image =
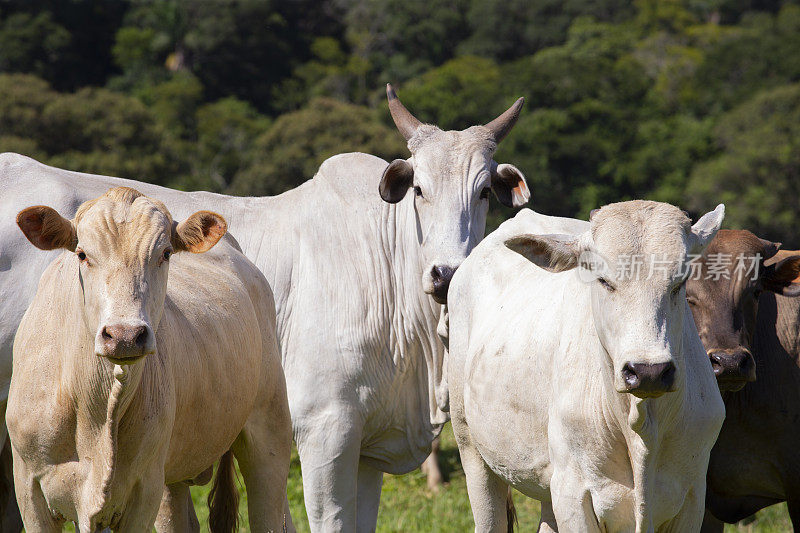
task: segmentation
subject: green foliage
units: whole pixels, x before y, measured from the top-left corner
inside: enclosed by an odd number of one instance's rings
[[[21,12],[12,14],[0,20],[0,71],[13,72],[26,71],[42,76],[52,75],[51,66],[58,61],[70,39],[70,34],[66,29],[54,22],[52,14],[46,11],[36,14],[32,14]]]
[[[0,140],[0,149],[18,151],[64,167],[140,178],[177,187],[243,194],[277,194],[310,178],[325,157],[350,150],[367,151],[388,159],[408,154],[387,113],[383,85],[392,81],[408,108],[423,121],[454,129],[489,122],[521,95],[527,102],[516,128],[500,146],[495,159],[517,165],[530,180],[534,209],[557,215],[582,216],[603,203],[634,198],[657,198],[698,211],[729,201],[728,225],[748,227],[799,246],[793,227],[797,189],[797,100],[792,96],[800,79],[800,6],[789,0],[394,0],[222,0],[214,3],[183,0],[128,0],[117,2],[5,1],[0,6]],[[491,203],[490,229],[513,212]]]
[[[400,135],[394,128],[389,128],[378,121],[370,109],[325,98],[312,100],[308,106],[298,111],[286,114],[277,119],[271,127],[255,141],[255,155],[252,165],[237,175],[230,189],[231,193],[254,195],[278,194],[296,186],[313,176],[321,163],[327,158],[340,153],[356,151],[370,153],[389,160],[403,156],[407,151]]]
[[[791,84],[762,92],[722,117],[714,132],[720,153],[712,159],[696,166],[692,173],[688,191],[689,207],[699,211],[714,203],[725,202],[727,207],[726,218],[729,224],[750,229],[759,234],[797,246],[797,222],[800,218],[800,203],[796,202],[800,194],[800,84]]]

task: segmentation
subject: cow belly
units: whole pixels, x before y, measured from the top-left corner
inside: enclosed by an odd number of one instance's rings
[[[546,501],[550,499],[549,490],[552,467],[548,451],[547,402],[545,398],[537,398],[529,383],[527,395],[517,383],[519,376],[526,373],[509,372],[500,368],[508,364],[502,357],[487,357],[475,361],[475,371],[464,387],[464,412],[472,439],[488,466],[496,473],[521,492],[531,497]],[[490,375],[493,379],[483,379]]]

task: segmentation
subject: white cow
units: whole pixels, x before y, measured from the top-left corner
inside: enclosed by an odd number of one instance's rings
[[[291,448],[291,423],[276,331],[275,312],[271,290],[261,273],[231,243],[222,243],[210,251],[227,230],[221,216],[202,210],[176,225],[163,204],[122,186],[82,205],[71,221],[45,205],[26,208],[18,215],[18,225],[37,248],[62,252],[43,274],[35,296],[20,325],[14,344],[13,375],[7,409],[7,423],[12,446],[16,495],[27,531],[59,532],[66,520],[74,521],[80,531],[112,530],[127,532],[148,532],[155,522],[163,492],[168,509],[162,516],[161,530],[186,531],[192,528],[187,481],[206,475],[221,456],[209,516],[213,531],[232,531],[236,520],[238,495],[230,453],[236,455],[247,489],[251,530],[276,532],[284,527],[284,503]]]
[[[708,358],[699,338],[685,300],[686,255],[701,252],[719,229],[725,209],[720,206],[693,225],[678,208],[657,202],[634,201],[605,206],[593,215],[589,230],[576,235],[544,235],[531,233],[544,228],[579,230],[587,224],[525,212],[506,222],[478,246],[453,277],[449,298],[449,348],[448,370],[452,421],[465,471],[477,531],[505,531],[508,526],[505,503],[508,484],[543,503],[540,531],[699,531],[704,509],[705,475],[710,451],[724,418],[724,408]],[[631,260],[644,264],[639,273],[627,268]]]
[[[68,216],[83,202],[116,185],[128,185],[164,202],[176,217],[184,217],[200,206],[222,214],[246,256],[264,273],[275,293],[279,337],[296,442],[302,465],[305,502],[313,531],[371,530],[375,527],[383,472],[404,473],[418,467],[447,418],[442,383],[443,346],[435,329],[452,274],[483,236],[490,189],[505,206],[521,206],[530,195],[523,175],[514,167],[491,160],[498,142],[508,133],[518,117],[522,99],[489,124],[450,132],[418,122],[402,105],[389,86],[389,106],[398,129],[407,139],[412,158],[387,162],[361,152],[336,156],[325,161],[313,179],[275,198],[243,198],[204,193],[184,193],[138,182],[58,170],[13,153],[0,156],[0,297],[5,304],[0,309],[0,399],[4,401],[11,370],[11,339],[41,273],[54,256],[30,250],[13,221],[18,210],[44,202]]]

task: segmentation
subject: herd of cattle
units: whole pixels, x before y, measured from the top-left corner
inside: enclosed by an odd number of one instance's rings
[[[446,420],[452,419],[477,531],[507,531],[514,523],[509,486],[543,503],[539,531],[715,532],[773,503],[787,501],[792,523],[800,526],[800,297],[800,256],[745,230],[719,230],[725,213],[722,204],[693,224],[682,210],[663,202],[631,201],[603,206],[586,221],[547,216],[525,209],[483,239],[490,192],[505,206],[520,207],[531,198],[525,178],[514,165],[495,163],[493,153],[519,117],[523,99],[488,124],[449,132],[417,120],[387,86],[391,114],[412,155],[390,163],[363,153],[340,154],[325,161],[313,179],[275,198],[249,198],[176,191],[141,182],[60,170],[16,154],[0,154],[0,408],[2,531],[60,531],[69,520],[81,531],[197,531],[198,525],[188,487],[211,482],[213,465],[219,463],[209,499],[211,531],[233,531],[237,521],[236,457],[246,489],[252,531],[293,531],[285,492],[292,439],[300,456],[305,504],[312,532],[375,530],[383,473],[402,474],[419,467]]]

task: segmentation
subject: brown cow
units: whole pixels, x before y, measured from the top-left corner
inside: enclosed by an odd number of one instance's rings
[[[687,281],[687,297],[701,338],[711,360],[726,406],[726,419],[711,454],[707,479],[707,511],[703,531],[709,533],[723,531],[722,521],[732,523],[747,517],[767,506],[787,500],[794,529],[800,530],[800,403],[800,300],[794,296],[800,296],[800,252],[777,252],[780,244],[761,239],[745,230],[720,230],[700,262],[700,273]],[[755,274],[746,271],[754,259],[759,269]],[[716,280],[714,271],[723,272]]]

